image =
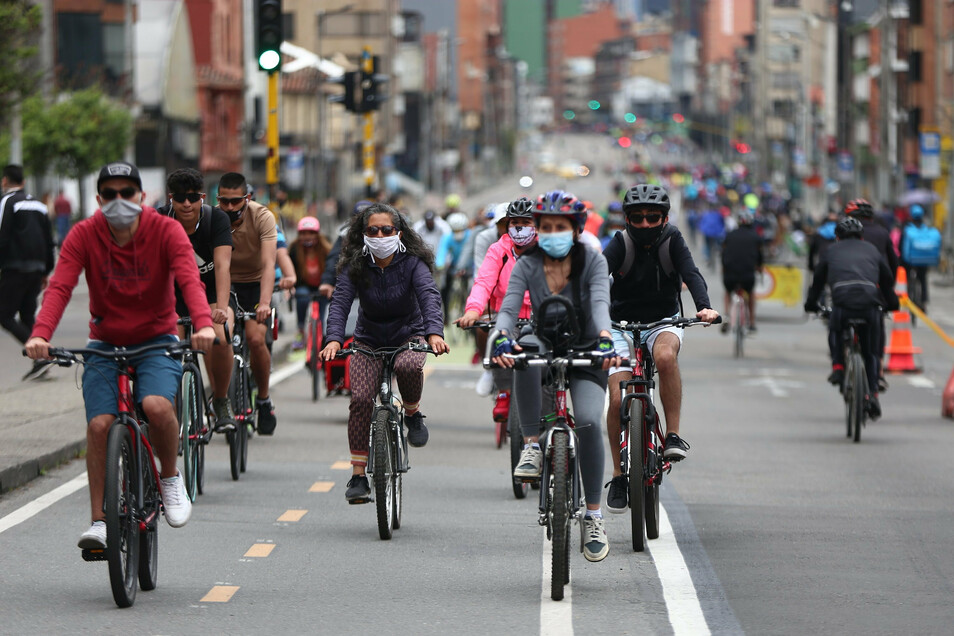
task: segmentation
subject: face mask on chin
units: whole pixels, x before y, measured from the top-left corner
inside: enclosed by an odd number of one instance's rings
[[[142,211],[142,206],[132,201],[118,197],[104,204],[101,209],[107,221],[111,227],[117,230],[124,230],[129,229],[140,215]]]
[[[235,223],[240,219],[248,204],[247,205],[247,201],[240,209],[234,210],[226,211],[231,223]]]

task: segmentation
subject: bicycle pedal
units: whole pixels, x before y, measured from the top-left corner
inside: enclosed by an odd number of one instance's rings
[[[373,503],[374,501],[373,497],[366,498],[360,498],[348,500],[349,505],[357,505],[362,504]]]
[[[107,557],[105,549],[81,549],[83,560],[88,562],[103,561],[107,560]]]

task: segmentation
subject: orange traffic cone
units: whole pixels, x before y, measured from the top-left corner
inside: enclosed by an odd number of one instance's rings
[[[888,355],[888,361],[883,370],[890,373],[921,372],[914,359],[914,354],[921,354],[921,349],[913,346],[911,331],[911,318],[909,313],[903,309],[892,313],[893,325],[889,346],[884,350]],[[897,272],[896,285],[896,294],[902,299],[907,297],[907,278],[905,268],[899,267]]]

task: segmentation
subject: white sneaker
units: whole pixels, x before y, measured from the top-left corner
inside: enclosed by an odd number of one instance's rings
[[[106,545],[107,533],[106,526],[104,521],[95,521],[87,531],[82,534],[80,539],[77,544],[79,548],[86,550],[97,549],[105,549]]]
[[[604,521],[602,517],[584,517],[582,521],[583,526],[584,544],[584,555],[587,560],[593,562],[597,562],[603,560],[608,555],[609,549],[608,541],[604,527]]]
[[[170,526],[178,528],[184,526],[191,516],[192,504],[187,495],[181,473],[177,473],[176,477],[161,479],[161,496],[166,519]]]
[[[513,476],[519,478],[539,478],[541,474],[542,470],[543,453],[541,448],[527,445],[521,453],[520,458],[514,471]]]
[[[493,390],[493,375],[489,370],[485,370],[478,381],[477,381],[475,389],[477,394],[482,397],[486,397],[490,395]]]

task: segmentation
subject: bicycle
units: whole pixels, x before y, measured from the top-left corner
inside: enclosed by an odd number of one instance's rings
[[[319,400],[319,373],[323,366],[318,354],[321,350],[323,345],[323,329],[319,302],[320,294],[313,291],[310,296],[309,310],[305,333],[305,364],[311,376],[312,402]]]
[[[135,372],[129,364],[132,359],[147,352],[162,350],[169,356],[180,356],[192,349],[189,340],[172,343],[157,343],[133,349],[120,347],[111,352],[87,348],[66,349],[50,347],[49,352],[55,364],[66,367],[76,364],[85,364],[85,359],[93,355],[113,359],[118,365],[117,388],[118,415],[109,430],[107,441],[104,505],[107,535],[106,549],[82,549],[82,558],[89,562],[107,560],[111,586],[115,603],[122,608],[133,606],[139,587],[144,591],[154,590],[157,584],[158,522],[162,508],[160,478],[151,444],[148,438],[148,423],[143,412],[135,402],[133,387]]]
[[[844,323],[842,341],[844,345],[844,359],[845,363],[844,378],[839,388],[845,403],[845,413],[847,433],[846,437],[851,438],[855,443],[860,442],[861,430],[866,424],[867,416],[867,399],[869,387],[859,331],[870,328],[866,320],[859,318],[848,318]],[[820,314],[827,318],[831,316],[831,308],[825,307],[820,310]]]
[[[746,329],[750,323],[745,292],[741,288],[737,287],[732,292],[732,303],[730,309],[730,323],[733,328],[734,352],[734,357],[739,358],[743,358],[744,348],[744,342]]]
[[[628,496],[631,518],[633,551],[644,552],[647,539],[656,539],[659,535],[659,488],[664,474],[671,470],[671,463],[664,459],[662,452],[664,441],[659,415],[654,403],[655,375],[656,371],[651,352],[646,344],[641,343],[641,333],[659,327],[685,327],[710,324],[695,318],[666,318],[648,323],[613,322],[614,328],[631,334],[632,342],[641,344],[635,347],[632,359],[633,379],[619,382],[622,396],[620,410],[620,469],[628,484]],[[720,324],[722,320],[720,316],[712,324]]]
[[[182,357],[183,373],[176,404],[180,428],[180,446],[179,453],[183,458],[184,469],[183,477],[188,497],[194,502],[198,494],[202,494],[204,489],[205,446],[210,442],[214,430],[215,418],[206,395],[202,374],[197,363],[196,352],[189,349],[184,351]],[[190,317],[182,317],[176,322],[185,328],[186,333],[191,333],[192,322]],[[203,424],[203,413],[205,420]]]
[[[404,428],[404,418],[403,407],[394,396],[392,382],[395,358],[403,351],[434,352],[427,344],[416,342],[409,342],[399,347],[383,348],[375,350],[351,346],[338,352],[337,357],[345,357],[357,353],[383,362],[380,374],[378,403],[372,413],[368,463],[366,471],[374,489],[378,530],[381,540],[391,540],[394,530],[400,529],[402,510],[402,477],[410,468],[408,457],[408,446]]]

